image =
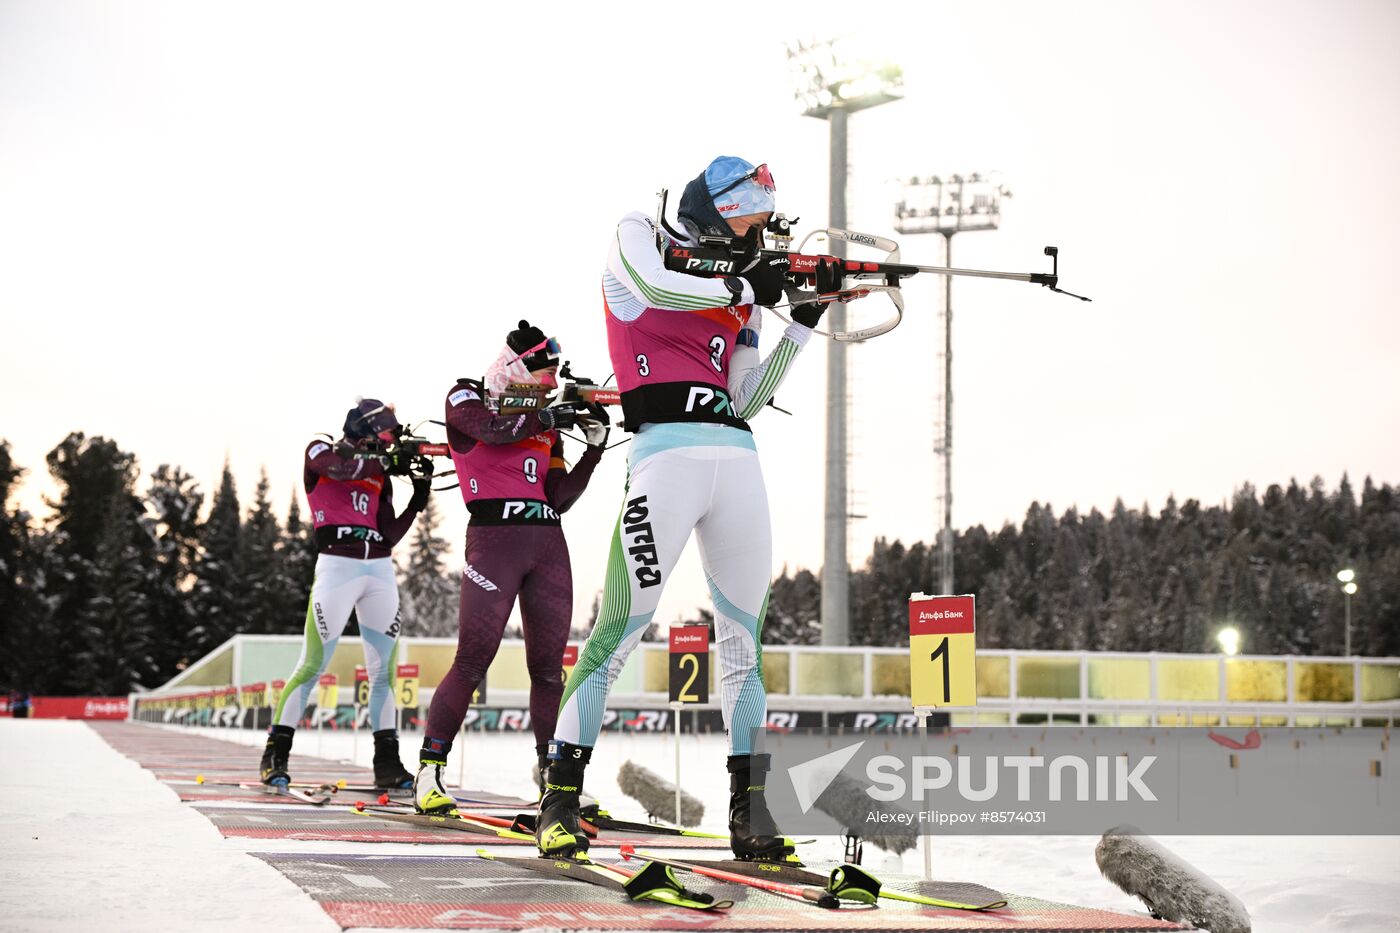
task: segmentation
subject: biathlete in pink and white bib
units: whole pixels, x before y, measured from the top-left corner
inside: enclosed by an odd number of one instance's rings
[[[429,477],[414,477],[414,493],[402,514],[394,515],[391,475],[400,471],[368,448],[395,440],[399,424],[391,407],[375,399],[363,399],[346,416],[343,440],[336,442],[317,440],[308,445],[304,459],[304,483],[319,553],[307,611],[302,654],[281,695],[260,768],[264,783],[288,783],[287,763],[294,733],[320,675],[324,673],[353,610],[357,617],[370,684],[369,717],[375,743],[374,768],[376,785],[385,788],[408,787],[413,780],[399,759],[396,700],[389,680],[400,634],[399,599],[391,550],[408,531],[431,492]]]
[[[559,520],[584,491],[604,449],[608,431],[602,407],[564,404],[518,414],[501,413],[499,403],[511,384],[554,388],[559,357],[559,343],[522,319],[483,381],[461,379],[448,391],[445,404],[448,441],[460,488],[470,515],[461,588],[458,646],[454,661],[435,692],[428,713],[415,790],[415,807],[422,813],[452,812],[456,802],[441,784],[441,773],[456,734],[460,731],[472,697],[497,652],[513,606],[519,600],[530,688],[530,715],[536,739],[537,765],[543,771],[547,744],[553,733],[563,686],[562,659],[572,621],[573,593],[569,553]],[[588,446],[573,469],[568,469],[559,430],[580,426]]]
[[[627,487],[612,541],[600,614],[564,692],[536,834],[540,852],[551,856],[587,849],[587,838],[579,830],[578,798],[584,770],[598,737],[610,686],[649,626],[668,578],[692,532],[696,535],[713,602],[724,721],[731,746],[731,847],[740,858],[775,858],[792,849],[776,830],[760,793],[768,757],[752,755],[751,733],[766,720],[766,697],[761,666],[761,633],[772,571],[771,516],[749,421],[768,403],[825,310],[808,292],[794,296],[793,320],[766,358],[758,356],[761,314],[756,305],[774,305],[783,297],[789,263],[785,256],[764,259],[738,277],[705,278],[665,269],[665,247],[697,245],[700,235],[759,238],[775,207],[773,179],[767,169],[733,157],[719,157],[686,186],[679,208],[679,229],[658,225],[641,213],[627,214],[617,227],[603,276],[604,312],[613,367],[621,390],[625,429],[632,431]]]

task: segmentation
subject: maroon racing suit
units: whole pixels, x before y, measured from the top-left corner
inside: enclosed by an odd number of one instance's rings
[[[378,458],[354,458],[352,445],[318,441],[308,444],[304,459],[304,485],[311,510],[318,553],[365,560],[389,557],[392,549],[409,530],[426,500],[415,496],[401,515],[395,516],[390,479]]]
[[[528,671],[531,679],[530,715],[537,746],[547,743],[553,734],[563,687],[562,659],[572,621],[573,595],[569,554],[559,520],[584,491],[600,458],[602,447],[589,447],[571,471],[567,468],[558,432],[544,428],[537,414],[499,415],[486,406],[486,388],[474,380],[459,380],[449,393],[446,404],[447,435],[462,492],[471,516],[466,535],[466,562],[461,581],[458,646],[454,662],[436,690],[429,709],[422,757],[443,760],[464,720],[473,695],[496,654],[515,600],[519,597]]]

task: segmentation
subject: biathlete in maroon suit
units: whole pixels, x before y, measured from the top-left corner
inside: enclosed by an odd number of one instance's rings
[[[374,767],[376,785],[385,788],[409,787],[413,780],[399,758],[395,698],[390,682],[400,628],[398,614],[399,598],[390,549],[406,534],[431,492],[428,476],[414,477],[414,493],[402,514],[394,514],[391,477],[405,467],[373,455],[366,449],[380,441],[391,442],[399,425],[391,406],[366,398],[348,413],[341,442],[313,441],[305,451],[304,482],[319,551],[307,612],[302,653],[277,705],[261,765],[261,779],[270,785],[289,782],[287,764],[295,729],[304,714],[311,693],[328,664],[352,610],[357,614],[370,686],[369,715],[375,744]]]
[[[523,414],[500,414],[493,406],[503,389],[514,382],[554,387],[559,344],[522,320],[483,382],[461,379],[449,390],[446,401],[447,436],[462,494],[470,514],[461,587],[458,647],[454,662],[432,696],[414,792],[418,812],[451,812],[456,803],[441,785],[441,770],[475,693],[497,651],[515,600],[519,598],[528,671],[531,679],[530,712],[541,768],[555,724],[563,686],[562,659],[572,621],[573,593],[569,554],[559,520],[584,490],[602,454],[607,436],[606,416],[598,406],[561,405]],[[568,470],[558,429],[581,426],[589,446],[572,470]]]

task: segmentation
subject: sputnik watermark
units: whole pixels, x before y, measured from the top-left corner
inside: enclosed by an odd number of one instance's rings
[[[1020,803],[1042,798],[1032,795],[1032,779],[1043,778],[1046,785],[1045,797],[1052,801],[1128,801],[1132,793],[1145,802],[1158,799],[1144,781],[1147,772],[1157,760],[1157,756],[1146,756],[1133,765],[1124,757],[1097,756],[1091,760],[1071,755],[1057,756],[1047,764],[1044,756],[989,756],[982,759],[983,771],[979,786],[974,786],[976,766],[971,756],[958,756],[952,760],[937,756],[915,756],[910,764],[910,781],[903,776],[906,762],[897,756],[883,755],[871,759],[866,766],[866,777],[873,785],[865,791],[873,800],[886,802],[909,799],[922,803],[933,792],[954,786],[962,800],[984,803],[998,796],[1002,769],[1015,771],[1016,799]],[[1072,796],[1065,796],[1066,773],[1071,773]],[[1094,776],[1091,795],[1091,771]]]
[[[1332,834],[1400,834],[1400,788],[1384,760],[1390,742],[1382,730],[1255,729],[1247,736],[1240,730],[1180,728],[1081,728],[1063,727],[974,727],[927,734],[793,732],[757,734],[758,750],[773,756],[766,801],[785,833],[838,835],[856,829],[871,838],[924,832],[1005,833],[1100,833],[1114,825],[1131,824],[1149,833]]]

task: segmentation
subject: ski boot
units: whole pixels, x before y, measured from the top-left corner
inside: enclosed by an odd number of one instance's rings
[[[589,841],[579,824],[580,816],[580,796],[585,769],[591,757],[592,748],[556,741],[550,743],[552,753],[545,779],[545,790],[539,806],[535,833],[537,845],[543,857],[573,857],[587,852]]]
[[[782,861],[796,850],[791,842],[780,834],[768,809],[764,795],[766,778],[770,765],[771,755],[733,755],[728,758],[727,765],[731,778],[731,791],[729,817],[732,851],[738,860]]]
[[[442,740],[425,737],[424,744],[420,752],[420,763],[416,778],[413,782],[415,812],[423,814],[450,815],[456,813],[456,800],[445,788],[442,782],[442,773],[451,744]]]
[[[260,779],[264,784],[286,786],[290,783],[288,768],[289,757],[295,730],[289,727],[274,724],[269,731],[260,766]]]
[[[400,757],[397,731],[392,728],[373,732],[374,746],[373,766],[375,787],[382,790],[407,789],[414,785],[414,776],[403,767]]]

